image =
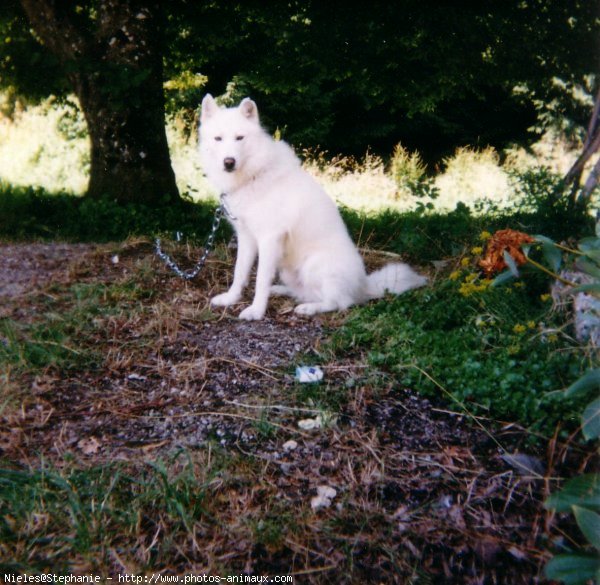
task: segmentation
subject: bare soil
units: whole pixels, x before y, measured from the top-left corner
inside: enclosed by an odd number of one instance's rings
[[[194,283],[186,283],[169,274],[153,254],[149,241],[133,241],[115,245],[9,244],[0,246],[0,319],[30,326],[49,325],[83,306],[62,347],[64,361],[5,374],[11,406],[0,414],[0,455],[5,464],[33,467],[42,459],[61,467],[67,460],[86,467],[114,461],[135,462],[167,457],[181,448],[193,452],[215,447],[262,463],[263,493],[302,520],[298,534],[290,532],[276,544],[226,541],[230,568],[258,574],[295,574],[297,582],[542,583],[541,569],[549,557],[545,538],[559,526],[541,504],[549,489],[549,480],[532,478],[503,459],[503,447],[515,451],[524,435],[512,425],[491,433],[489,421],[475,421],[369,370],[357,354],[333,361],[325,349],[328,333],[343,323],[343,313],[307,319],[294,316],[289,300],[275,300],[263,322],[241,322],[234,317],[241,308],[212,312],[207,303],[211,295],[225,288],[231,272],[231,257],[220,249]],[[567,450],[552,442],[547,452],[533,454],[549,475],[555,475],[568,458]],[[320,385],[300,384],[294,380],[294,367],[301,363],[320,363],[326,375]],[[178,566],[182,572],[210,566],[210,558],[189,552]],[[311,503],[321,485],[337,490],[329,506],[313,510]],[[229,491],[221,505],[224,524],[239,514]],[[249,485],[243,487],[247,510],[264,505]],[[318,427],[309,431],[298,424],[311,418]],[[189,249],[186,254],[193,260],[198,250]]]

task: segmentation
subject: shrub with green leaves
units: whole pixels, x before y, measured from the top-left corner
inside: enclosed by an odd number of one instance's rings
[[[563,334],[557,315],[553,313],[543,280],[495,288],[490,286],[491,281],[480,278],[469,270],[470,262],[466,259],[464,267],[431,286],[357,310],[334,338],[334,347],[341,351],[356,349],[365,352],[370,363],[394,374],[399,383],[430,396],[454,400],[471,411],[498,419],[520,422],[535,432],[551,434],[559,423],[565,429],[572,430],[578,426],[581,404],[576,400],[567,401],[549,392],[568,385],[585,370],[586,360],[568,334]]]

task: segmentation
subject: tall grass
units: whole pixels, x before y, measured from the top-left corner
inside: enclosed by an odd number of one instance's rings
[[[484,208],[486,203],[500,209],[511,209],[514,205],[515,188],[513,175],[544,165],[562,175],[577,156],[577,145],[570,145],[555,135],[547,134],[530,150],[515,148],[500,153],[489,147],[481,150],[462,148],[443,160],[440,170],[427,169],[418,153],[409,151],[399,144],[388,162],[368,152],[362,160],[345,157],[331,158],[320,152],[303,152],[304,166],[340,205],[368,213],[388,209],[403,212],[419,208],[419,199],[414,196],[414,185],[428,176],[437,195],[431,206],[435,211],[445,212],[454,209],[459,201],[474,210]],[[63,103],[51,98],[38,105],[18,110],[10,117],[0,117],[0,180],[15,186],[40,187],[49,192],[67,192],[78,195],[85,192],[89,170],[89,142],[84,119],[74,97]],[[172,161],[180,191],[188,194],[195,200],[209,199],[215,195],[203,175],[197,152],[195,128],[190,128],[188,118],[171,116],[166,126]]]

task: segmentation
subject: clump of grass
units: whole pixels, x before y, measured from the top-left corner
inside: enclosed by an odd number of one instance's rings
[[[168,566],[179,557],[178,543],[194,539],[194,525],[204,518],[210,523],[204,502],[213,472],[210,466],[201,468],[188,461],[159,462],[136,468],[116,464],[85,469],[78,469],[67,465],[64,469],[45,467],[30,469],[0,468],[0,516],[6,520],[0,524],[0,561],[0,571],[52,571],[68,573],[76,567],[109,575],[114,559],[113,551],[120,550],[119,559],[129,567],[142,570],[151,564]]]
[[[64,372],[76,369],[93,369],[101,364],[103,359],[97,346],[104,336],[104,320],[111,315],[126,313],[140,300],[148,300],[155,294],[154,290],[145,287],[143,281],[132,279],[111,284],[97,283],[74,283],[67,291],[61,290],[60,300],[49,297],[44,312],[35,315],[34,319],[19,322],[7,318],[0,320],[0,365],[15,371],[38,373],[50,369]]]
[[[462,147],[456,150],[453,156],[445,158],[443,162],[444,172],[436,178],[436,185],[440,192],[440,198],[438,205],[447,209],[452,209],[459,202],[469,202],[473,205],[478,201],[484,201],[493,202],[494,206],[505,209],[509,204],[509,199],[512,192],[508,174],[501,165],[498,153],[491,147],[480,150]]]
[[[397,186],[400,191],[411,191],[425,176],[427,170],[427,166],[418,152],[411,152],[399,143],[395,148],[390,163],[390,172]]]

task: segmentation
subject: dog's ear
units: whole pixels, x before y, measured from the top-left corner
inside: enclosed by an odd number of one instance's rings
[[[240,110],[245,117],[251,120],[254,120],[258,122],[258,110],[255,102],[248,97],[243,99],[239,106]]]
[[[201,123],[209,119],[219,108],[216,102],[211,94],[206,94],[202,101],[201,108]]]

